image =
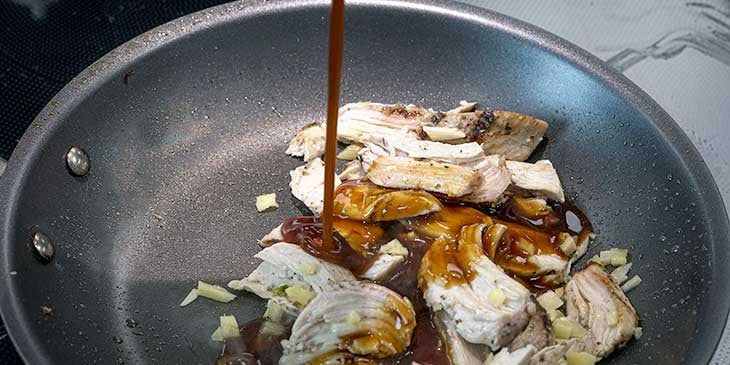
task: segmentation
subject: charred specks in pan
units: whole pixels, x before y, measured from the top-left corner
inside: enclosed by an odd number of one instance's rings
[[[126,71],[123,77],[123,82],[126,86],[128,84],[129,80],[130,77],[135,74],[135,70],[134,69],[130,69]]]

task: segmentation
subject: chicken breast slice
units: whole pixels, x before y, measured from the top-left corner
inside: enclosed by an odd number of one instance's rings
[[[319,360],[323,357],[332,357],[350,359],[362,356],[379,359],[394,356],[406,350],[410,343],[415,324],[415,313],[409,300],[395,292],[382,286],[365,282],[344,283],[317,296],[302,312],[294,323],[290,339],[282,341],[283,353],[279,363],[285,365],[306,364],[315,359]]]
[[[433,321],[443,340],[447,348],[446,350],[452,365],[483,365],[484,360],[488,351],[488,347],[482,344],[474,344],[467,341],[459,335],[456,329],[454,321],[450,320],[445,311],[439,311],[434,314]]]
[[[369,142],[397,134],[404,136],[417,129],[421,124],[428,123],[438,118],[438,114],[429,109],[414,105],[395,104],[391,105],[369,102],[348,103],[340,108],[338,119],[338,140],[350,143],[355,142],[362,143]],[[407,138],[416,138],[414,134]]]
[[[323,211],[324,187],[324,162],[319,158],[315,158],[305,165],[298,167],[290,172],[291,181],[289,185],[293,195],[307,206],[314,214],[319,214]],[[335,175],[335,188],[341,183],[339,178]]]
[[[485,132],[479,135],[478,141],[483,147],[485,154],[498,154],[503,156],[508,160],[523,161],[529,158],[529,157],[542,140],[548,127],[548,123],[544,121],[528,115],[507,111],[492,111],[488,119],[488,125]]]
[[[326,133],[323,127],[316,123],[312,123],[302,128],[291,141],[285,153],[292,156],[303,157],[304,161],[307,162],[322,156],[325,153]]]
[[[384,145],[386,150],[396,150],[388,155],[395,156],[401,155],[419,159],[424,159],[460,165],[484,159],[484,154],[479,144],[475,143],[451,144],[424,140],[406,139],[400,139],[391,137],[384,140]]]
[[[444,194],[450,197],[459,197],[471,193],[480,182],[480,175],[474,170],[461,166],[436,162],[420,161],[407,157],[401,157],[379,156],[372,164],[367,172],[368,179],[379,186],[402,189],[420,189]]]
[[[463,166],[472,168],[480,174],[481,180],[478,186],[474,189],[472,193],[462,199],[469,202],[478,203],[494,202],[500,199],[505,190],[509,187],[512,182],[511,177],[511,173],[507,168],[504,158],[498,155],[492,155],[484,157],[480,160],[466,164]]]
[[[565,201],[563,189],[557,173],[552,164],[549,160],[541,160],[534,163],[529,163],[506,160],[506,168],[510,171],[513,184],[519,188],[529,191],[537,196],[541,196],[561,202]]]
[[[630,340],[638,326],[638,315],[627,297],[606,271],[599,264],[590,263],[586,268],[573,274],[572,278],[565,287],[566,313],[569,320],[580,324],[588,329],[587,333],[579,339],[585,346],[585,351],[589,352],[598,357],[605,357],[617,348],[621,348]]]
[[[442,238],[437,239],[430,247],[424,256],[419,274],[419,286],[423,292],[426,303],[434,312],[444,311],[460,335],[470,343],[485,344],[495,351],[511,342],[527,325],[529,318],[526,306],[530,303],[530,294],[528,290],[509,276],[482,253],[482,236],[487,224],[474,224],[462,228],[457,245]],[[490,299],[491,295],[501,299],[496,302]]]
[[[319,259],[307,253],[297,245],[283,242],[279,242],[266,248],[253,256],[263,261],[251,274],[240,280],[234,280],[228,283],[229,288],[237,290],[245,290],[253,293],[262,298],[268,299],[280,294],[274,292],[282,286],[290,286],[299,285],[311,288],[315,295],[329,290],[338,283],[354,281],[356,280],[350,271],[337,265]]]

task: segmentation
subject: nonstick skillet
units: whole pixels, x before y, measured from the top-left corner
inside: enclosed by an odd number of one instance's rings
[[[255,267],[256,240],[285,218],[300,214],[300,208],[288,194],[288,171],[302,163],[283,154],[289,138],[304,124],[324,118],[326,87],[327,1],[244,1],[215,7],[174,21],[143,34],[106,55],[75,78],[43,110],[22,138],[0,182],[2,316],[23,358],[30,364],[60,363],[211,363],[220,349],[209,338],[219,315],[233,313],[242,321],[260,316],[264,303],[248,294],[226,305],[201,300],[181,309],[178,304],[198,279],[219,284],[245,275]],[[586,257],[609,247],[630,247],[636,272],[645,281],[629,295],[642,320],[644,335],[605,363],[708,363],[719,340],[730,305],[728,282],[728,218],[713,179],[693,146],[668,115],[635,85],[588,53],[539,29],[493,12],[450,2],[424,1],[348,1],[342,101],[412,102],[446,110],[462,99],[480,101],[480,105],[532,114],[551,123],[546,142],[536,155],[553,160],[571,200],[588,214],[599,234]],[[278,191],[281,209],[265,214],[255,212],[254,196]]]

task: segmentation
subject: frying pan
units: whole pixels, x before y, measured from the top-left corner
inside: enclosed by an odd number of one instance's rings
[[[235,314],[241,322],[262,314],[263,302],[246,293],[227,305],[201,299],[182,309],[177,305],[198,280],[222,284],[249,273],[255,266],[256,241],[284,218],[300,214],[300,207],[290,196],[288,171],[302,163],[283,154],[288,139],[304,124],[324,118],[328,5],[322,1],[248,1],[228,4],[183,17],[135,38],[94,63],[53,98],[25,134],[9,162],[0,187],[2,238],[0,309],[13,340],[27,363],[211,363],[219,347],[209,339],[220,314]],[[342,101],[404,101],[445,109],[464,99],[480,101],[480,105],[532,114],[551,123],[546,142],[535,155],[553,160],[569,196],[591,219],[599,234],[587,257],[610,247],[629,247],[635,270],[645,281],[629,295],[642,320],[645,335],[614,355],[606,363],[708,363],[723,329],[730,302],[728,283],[728,221],[718,190],[696,150],[670,117],[636,86],[592,56],[565,41],[519,21],[481,9],[442,1],[348,1]],[[90,173],[74,177],[64,159],[72,145],[88,153]],[[32,249],[32,237],[40,231],[56,249],[51,263],[42,263]],[[261,215],[254,208],[254,196],[277,191],[281,208]]]

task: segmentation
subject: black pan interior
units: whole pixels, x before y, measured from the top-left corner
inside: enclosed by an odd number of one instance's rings
[[[199,279],[220,284],[244,276],[255,267],[256,240],[285,218],[301,213],[288,188],[288,171],[302,163],[283,154],[287,143],[300,126],[324,118],[328,11],[323,2],[276,2],[256,1],[222,6],[175,21],[126,44],[88,69],[54,99],[24,136],[3,180],[2,313],[16,343],[28,363],[210,363],[219,349],[209,338],[219,315],[233,313],[242,321],[261,315],[264,303],[245,293],[229,305],[200,300],[183,309],[177,305]],[[429,2],[354,1],[348,7],[342,101],[364,100],[417,103],[444,109],[463,99],[480,101],[481,105],[532,114],[552,123],[540,156],[554,161],[569,196],[591,219],[599,234],[587,257],[610,247],[630,247],[636,273],[645,281],[628,295],[641,316],[644,336],[613,356],[609,363],[707,363],[718,341],[728,310],[727,217],[715,185],[699,156],[669,117],[631,83],[565,42],[509,18],[465,6]],[[72,144],[81,146],[91,155],[92,171],[88,177],[71,177],[62,156]],[[53,263],[43,266],[32,255],[28,242],[34,229],[43,231],[56,243],[57,255]],[[255,195],[277,191],[281,207],[272,213],[258,214],[254,206]],[[43,315],[41,305],[54,309],[51,315]]]

